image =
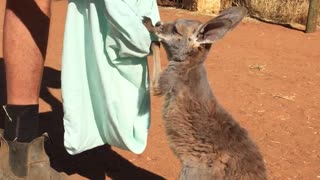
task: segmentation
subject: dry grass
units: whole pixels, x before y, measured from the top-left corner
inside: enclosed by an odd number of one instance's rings
[[[247,7],[249,10],[250,16],[259,19],[263,20],[277,23],[290,24],[296,24],[296,23],[304,25],[306,24],[308,12],[309,4],[309,0],[221,0],[221,10],[228,8],[228,7],[241,5]],[[160,1],[167,1],[172,3],[176,3],[178,5],[175,7],[181,7],[185,9],[194,10],[198,9],[194,6],[197,4],[198,0],[157,0]],[[319,10],[318,21],[318,25],[320,25],[320,12]],[[320,9],[320,3],[319,6]]]
[[[244,6],[248,8],[251,16],[256,18],[272,22],[289,24],[296,23],[305,25],[307,19],[309,4],[309,0],[221,0],[221,8],[222,10],[229,7],[234,6],[240,5]],[[198,9],[194,6],[197,4],[198,0],[157,0],[160,1],[167,1],[176,3],[180,7],[191,10],[195,10]],[[320,11],[319,13],[318,24],[320,26]],[[319,6],[320,9],[320,3]]]
[[[232,5],[243,5],[249,8],[250,15],[257,18],[269,21],[281,23],[296,23],[305,24],[307,17],[309,5],[309,0],[222,0],[223,7],[226,8]],[[318,23],[320,26],[320,12],[319,17]]]

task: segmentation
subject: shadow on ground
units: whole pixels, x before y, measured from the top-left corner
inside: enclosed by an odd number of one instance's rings
[[[114,151],[108,145],[101,146],[74,156],[69,155],[66,151],[63,144],[63,136],[64,132],[63,123],[63,111],[61,102],[49,92],[48,88],[61,88],[60,75],[60,71],[49,67],[45,67],[40,97],[47,103],[51,105],[52,111],[43,113],[40,113],[40,133],[47,132],[49,134],[51,141],[47,141],[46,146],[46,150],[50,158],[52,167],[59,171],[63,171],[70,175],[76,173],[93,180],[105,179],[106,175],[115,180],[130,179],[137,179],[160,180],[164,178],[146,170],[136,166],[124,158]],[[5,78],[4,63],[2,58],[0,58],[0,105],[6,104]],[[0,128],[4,128],[3,116],[4,118],[4,113],[1,107],[0,114]]]

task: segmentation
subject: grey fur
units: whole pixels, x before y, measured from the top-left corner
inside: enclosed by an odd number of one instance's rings
[[[207,77],[206,70],[203,64],[211,47],[212,43],[221,38],[230,30],[234,28],[243,18],[248,11],[242,7],[234,7],[221,12],[221,15],[211,20],[204,24],[198,21],[180,19],[170,23],[159,23],[154,27],[150,19],[145,17],[144,23],[148,30],[158,36],[166,51],[169,60],[167,68],[158,76],[153,88],[154,94],[165,98],[162,115],[166,133],[171,148],[175,154],[180,160],[183,166],[179,179],[184,180],[263,180],[267,179],[267,175],[264,163],[263,158],[257,146],[251,139],[246,130],[239,125],[229,113],[224,110],[222,106],[218,103],[211,90]]]

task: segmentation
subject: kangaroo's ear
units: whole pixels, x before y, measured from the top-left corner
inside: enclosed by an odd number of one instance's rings
[[[200,25],[197,31],[196,32],[196,41],[201,44],[204,44],[213,43],[218,40],[222,38],[227,32],[231,30],[238,25],[248,12],[246,8],[242,7],[232,7],[221,12],[219,16],[211,20],[204,24]]]

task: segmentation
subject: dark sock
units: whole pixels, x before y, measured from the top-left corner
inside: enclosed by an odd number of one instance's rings
[[[39,116],[39,106],[38,104],[34,105],[10,105],[8,104],[3,107],[5,111],[6,114],[5,119],[5,127],[4,136],[6,140],[11,141],[15,140],[19,142],[30,142],[38,136]]]

